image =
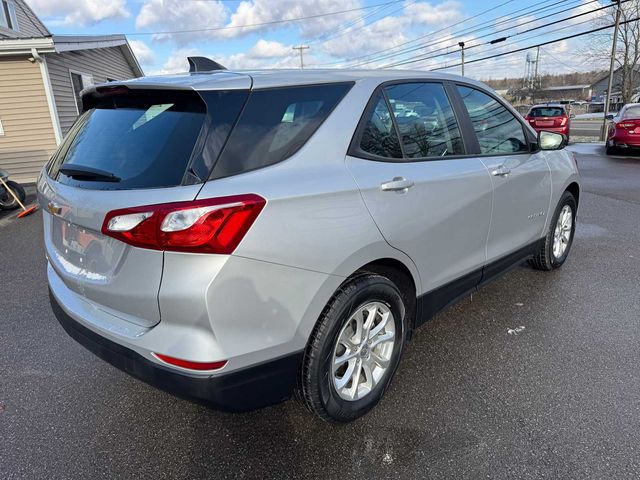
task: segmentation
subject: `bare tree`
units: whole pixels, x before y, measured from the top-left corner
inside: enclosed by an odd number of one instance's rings
[[[614,88],[620,91],[623,104],[631,101],[637,88],[640,77],[640,21],[634,21],[626,22],[640,17],[640,0],[631,0],[620,4],[621,12],[621,23],[618,35],[615,64],[615,69],[621,72],[614,77]],[[609,61],[611,53],[611,47],[613,39],[613,28],[592,35],[587,54],[592,60],[605,63]],[[613,25],[615,21],[616,6],[602,11],[604,12],[594,20],[595,27],[600,27],[606,25]]]

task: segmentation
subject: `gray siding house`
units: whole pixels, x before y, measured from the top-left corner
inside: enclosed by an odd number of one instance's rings
[[[617,110],[622,104],[622,97],[621,93],[622,85],[622,68],[619,68],[614,71],[612,89],[610,110]],[[608,86],[609,75],[608,74],[591,85],[592,93],[592,100],[596,102],[604,102]],[[633,87],[635,95],[632,97],[632,101],[638,101],[638,94],[640,91],[640,69],[636,69],[631,75]]]
[[[77,117],[81,107],[79,94],[82,89],[93,84],[142,76],[142,71],[124,35],[83,36],[52,35],[29,7],[24,0],[0,0],[0,167],[9,171],[16,181],[34,182],[40,170],[60,143]]]

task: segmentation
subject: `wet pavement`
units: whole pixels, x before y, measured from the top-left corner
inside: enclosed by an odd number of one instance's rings
[[[549,274],[521,266],[427,323],[410,342],[393,383],[380,405],[363,419],[345,426],[331,426],[316,420],[294,401],[246,414],[236,415],[220,413],[173,397],[135,380],[99,360],[68,337],[54,319],[47,300],[40,213],[19,221],[10,219],[0,226],[0,479],[102,478],[162,479],[232,478],[236,479],[333,478],[640,478],[640,159],[604,157],[602,146],[576,146],[583,182],[577,236],[570,256],[563,269]]]

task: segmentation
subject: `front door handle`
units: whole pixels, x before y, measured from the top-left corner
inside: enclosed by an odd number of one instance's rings
[[[384,191],[394,191],[404,193],[408,191],[408,189],[414,186],[414,182],[408,180],[403,177],[394,177],[392,181],[385,182],[381,184],[381,189]]]
[[[511,170],[503,165],[501,165],[491,172],[493,176],[498,176],[505,177],[511,173]]]

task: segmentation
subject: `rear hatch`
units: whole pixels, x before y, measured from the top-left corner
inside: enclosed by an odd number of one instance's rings
[[[121,86],[100,87],[83,96],[84,110],[47,166],[38,183],[39,200],[43,208],[46,250],[51,266],[69,288],[106,311],[139,325],[149,327],[160,322],[158,298],[163,268],[163,251],[132,246],[102,233],[103,224],[108,213],[114,210],[134,208],[138,206],[194,200],[206,179],[246,99],[251,83],[250,77],[239,76],[232,89],[206,91],[198,93],[192,90],[148,88],[141,82],[131,83],[132,88]]]
[[[534,128],[542,129],[547,128],[557,128],[566,125],[568,118],[563,108],[561,107],[538,107],[531,110],[527,116],[530,123]]]

